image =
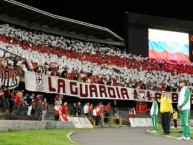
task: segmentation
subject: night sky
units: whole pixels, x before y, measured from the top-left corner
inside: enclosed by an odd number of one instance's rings
[[[149,1],[141,0],[134,0],[136,1],[128,0],[118,0],[114,1],[106,0],[16,0],[24,3],[49,12],[66,17],[90,23],[97,25],[103,26],[108,28],[120,36],[124,38],[125,18],[125,12],[133,12],[145,14],[149,14],[158,16],[175,18],[187,20],[193,20],[193,5],[191,9],[191,4],[185,3],[185,1],[173,1],[168,3],[168,0],[147,0]]]

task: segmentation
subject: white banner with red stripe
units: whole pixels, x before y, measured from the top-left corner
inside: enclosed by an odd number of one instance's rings
[[[150,102],[152,97],[156,96],[155,97],[159,100],[161,96],[161,92],[152,91],[148,90],[142,90],[130,88],[115,86],[110,86],[101,84],[97,84],[85,83],[72,80],[65,79],[57,77],[31,72],[26,72],[25,75],[25,86],[27,90],[32,91],[39,92],[52,93],[65,95],[78,97],[81,99],[102,99],[123,100],[130,100],[137,101]],[[178,93],[176,92],[167,92],[168,96],[171,97],[173,103],[176,103],[178,100]],[[191,95],[191,102],[193,105],[193,95]]]

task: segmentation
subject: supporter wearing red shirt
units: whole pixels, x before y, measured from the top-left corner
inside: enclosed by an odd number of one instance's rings
[[[68,110],[67,103],[68,102],[64,102],[64,104],[62,106],[61,110],[62,114],[67,115]]]
[[[105,105],[105,110],[110,113],[111,109],[111,106],[109,102],[106,107]]]
[[[60,117],[62,121],[68,121],[67,114],[68,110],[67,103],[66,101],[62,106],[61,108],[61,112]]]
[[[16,105],[21,105],[22,103],[21,97],[21,93],[19,92],[17,92],[15,98]]]
[[[91,103],[88,108],[88,113],[91,117],[93,114],[93,105]]]
[[[15,97],[15,101],[17,110],[16,109],[16,114],[21,114],[21,110],[22,100],[21,101],[22,93],[21,92],[17,92]]]

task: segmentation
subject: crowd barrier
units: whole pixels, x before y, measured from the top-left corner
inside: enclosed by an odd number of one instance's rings
[[[117,125],[115,121],[115,117],[101,117],[99,120],[99,124],[98,122],[99,125],[97,126],[113,126]],[[121,116],[118,120],[118,125],[121,126],[123,125],[123,119]],[[95,120],[91,120],[92,125],[95,127],[96,127],[96,124]]]
[[[129,118],[131,128],[132,127],[151,127],[152,125],[152,119],[150,118]]]
[[[45,129],[62,129],[71,128],[75,128],[74,124],[72,123],[74,122],[68,121],[70,122],[54,121],[33,121],[17,120],[0,120],[0,131],[7,131],[24,130],[29,130],[34,129],[32,130]]]

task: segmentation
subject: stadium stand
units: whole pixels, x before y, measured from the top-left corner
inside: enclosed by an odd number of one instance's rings
[[[185,78],[188,82],[189,86],[193,89],[193,63],[176,62],[161,60],[155,60],[131,54],[127,54],[123,49],[123,45],[116,45],[124,40],[109,30],[93,25],[59,17],[55,23],[60,24],[64,22],[65,26],[59,25],[60,29],[64,30],[67,25],[69,30],[76,29],[79,25],[87,27],[86,37],[92,34],[97,38],[93,39],[89,38],[85,39],[61,33],[51,33],[47,31],[42,32],[43,29],[38,28],[33,25],[29,28],[26,24],[20,25],[23,27],[16,26],[21,23],[10,24],[4,22],[0,26],[0,68],[3,69],[8,68],[17,69],[21,75],[27,71],[31,71],[78,81],[82,82],[102,84],[114,86],[118,86],[141,89],[142,90],[153,90],[158,91],[165,90],[173,92],[178,91],[179,80]],[[21,115],[27,115],[28,113],[25,108],[28,108],[30,102],[33,111],[31,113],[36,115],[40,120],[42,115],[41,104],[43,100],[42,94],[24,93],[20,99],[21,94],[13,91],[4,94],[6,98],[0,97],[0,111],[9,108],[9,111]],[[5,8],[8,4],[10,10],[20,6],[19,10],[24,13],[27,11],[35,17],[29,20],[35,22],[37,16],[46,18],[46,22],[38,22],[44,25],[56,25],[54,24],[50,24],[50,17],[55,18],[57,16],[16,2],[13,4],[14,1],[6,0],[12,5],[1,1]],[[119,109],[119,111],[124,117],[128,119],[128,108]],[[0,19],[5,18],[1,15],[5,12],[3,8],[0,8]],[[49,112],[50,118],[53,118],[53,105]],[[105,43],[110,38],[116,42],[114,43]],[[85,29],[77,30],[77,33],[83,33]],[[20,17],[22,16],[11,14],[15,17]],[[7,15],[6,17],[6,21],[10,20]],[[5,100],[9,97],[9,103]],[[95,33],[97,30],[101,35]],[[10,105],[12,102],[16,106]],[[27,15],[23,15],[27,19]]]
[[[135,56],[122,51],[118,48],[116,48],[102,44],[96,43],[86,42],[78,40],[65,38],[38,32],[34,33],[24,30],[14,28],[7,24],[0,25],[0,44],[2,49],[21,57],[24,60],[20,60],[16,63],[25,71],[29,70],[43,73],[54,76],[59,76],[64,78],[77,80],[85,82],[96,83],[118,86],[138,88],[142,89],[159,90],[166,89],[176,91],[179,79],[186,78],[191,86],[193,82],[192,77],[193,68],[191,64],[177,63],[160,60],[153,60],[139,56]],[[13,62],[8,59],[9,64]]]

